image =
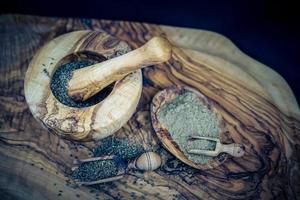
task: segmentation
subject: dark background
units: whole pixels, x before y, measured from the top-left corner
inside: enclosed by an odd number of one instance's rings
[[[217,32],[226,36],[230,39],[243,51],[255,59],[269,66],[282,75],[289,84],[294,92],[299,102],[300,99],[300,77],[298,74],[299,69],[298,48],[300,44],[299,35],[300,37],[299,24],[299,12],[295,3],[284,1],[279,2],[258,0],[246,1],[242,0],[238,1],[191,1],[187,0],[175,1],[156,1],[130,0],[126,1],[116,0],[83,0],[79,1],[49,0],[1,0],[0,5],[1,13],[16,13],[45,16],[68,17],[79,17],[120,20],[124,20],[146,22],[185,27],[199,28]]]

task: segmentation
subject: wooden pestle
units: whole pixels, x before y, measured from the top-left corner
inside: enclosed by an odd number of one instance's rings
[[[142,46],[128,53],[112,59],[81,69],[75,70],[71,79],[69,82],[68,91],[69,96],[76,101],[83,101],[87,99],[95,94],[113,82],[121,79],[130,73],[134,71],[148,66],[165,62],[170,59],[172,50],[172,46],[167,39],[159,37],[154,37]]]

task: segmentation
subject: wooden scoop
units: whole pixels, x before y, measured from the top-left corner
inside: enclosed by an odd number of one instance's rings
[[[102,157],[97,157],[85,159],[81,159],[75,160],[72,162],[77,165],[78,165],[82,163],[91,162],[101,160],[115,160],[116,163],[118,163],[117,168],[118,168],[118,172],[115,176],[98,180],[94,181],[83,182],[78,180],[74,180],[77,185],[91,185],[103,183],[114,181],[123,178],[125,173],[126,167],[124,162],[115,156],[100,156]],[[79,167],[77,166],[71,168],[71,170],[74,171]]]
[[[230,154],[232,156],[236,157],[240,157],[244,155],[244,150],[242,149],[242,145],[236,143],[228,144],[222,144],[218,138],[205,137],[199,136],[191,136],[190,139],[194,140],[196,139],[212,141],[216,143],[216,147],[215,150],[203,150],[199,148],[200,149],[192,149],[188,150],[188,153],[196,154],[200,154],[215,157],[213,156],[217,156],[222,152]]]
[[[121,79],[130,73],[138,69],[148,66],[164,62],[170,59],[172,50],[172,46],[167,39],[159,37],[154,37],[149,41],[141,47],[121,56],[84,68],[74,71],[72,78],[69,82],[68,95],[76,101],[83,101],[87,99],[95,94],[110,84],[116,81]]]
[[[78,165],[79,165],[83,163],[96,161],[101,160],[114,160],[117,166],[118,170],[117,174],[115,176],[107,178],[97,180],[93,181],[83,182],[79,180],[75,180],[76,184],[81,185],[91,185],[108,182],[114,181],[123,178],[126,172],[130,169],[136,169],[144,171],[151,171],[155,170],[160,167],[162,163],[161,156],[158,154],[154,152],[149,151],[142,154],[137,158],[131,162],[127,164],[125,162],[121,157],[115,155],[107,156],[96,157],[85,159],[77,159],[73,161],[73,164],[76,164],[77,166],[73,167],[72,166],[72,171],[76,170],[79,166]]]

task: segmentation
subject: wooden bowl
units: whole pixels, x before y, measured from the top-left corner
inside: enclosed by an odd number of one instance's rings
[[[219,126],[221,131],[220,136],[221,136],[222,132],[225,132],[225,125],[224,121],[219,113],[218,113],[216,108],[212,101],[198,91],[190,87],[182,86],[177,87],[173,86],[175,87],[170,87],[163,90],[157,93],[154,97],[152,101],[151,108],[151,114],[152,124],[155,131],[163,146],[175,156],[183,162],[195,168],[203,170],[213,169],[223,163],[227,158],[227,154],[220,154],[216,157],[213,158],[207,162],[203,164],[199,164],[192,161],[187,158],[177,144],[172,138],[166,127],[157,119],[157,114],[162,106],[166,103],[171,101],[177,97],[178,95],[182,94],[187,91],[190,91],[194,93],[198,96],[200,101],[205,105],[206,105],[211,112],[215,113],[219,120]],[[220,139],[222,143],[222,137]]]
[[[111,92],[104,100],[92,106],[80,108],[66,106],[56,99],[50,88],[50,84],[51,78],[57,67],[66,62],[66,59],[74,58],[84,51],[88,58],[89,55],[94,56],[98,55],[108,59],[124,54],[131,50],[129,46],[124,42],[120,41],[104,32],[96,31],[76,31],[58,37],[48,43],[36,53],[30,64],[25,77],[25,98],[34,117],[50,131],[68,139],[83,141],[98,140],[112,134],[120,128],[129,120],[136,108],[142,91],[142,77],[141,70],[138,70],[115,83]]]

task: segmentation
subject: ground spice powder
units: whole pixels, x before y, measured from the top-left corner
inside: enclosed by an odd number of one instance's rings
[[[188,150],[194,148],[206,150],[215,150],[215,142],[206,140],[195,140],[189,144],[188,142],[189,136],[194,135],[205,136],[215,138],[219,137],[220,130],[219,125],[219,121],[215,113],[211,112],[199,99],[197,95],[191,92],[187,91],[186,92],[178,96],[171,101],[164,104],[159,111],[157,115],[159,122],[163,124],[168,130],[173,139],[178,145],[183,152],[188,158],[194,162],[202,164],[206,162],[212,158],[208,156],[192,154],[187,153]]]

